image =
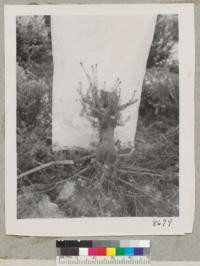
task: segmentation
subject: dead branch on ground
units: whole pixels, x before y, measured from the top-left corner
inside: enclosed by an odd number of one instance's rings
[[[61,165],[74,165],[74,161],[72,160],[62,160],[60,161],[54,161],[46,163],[34,168],[27,171],[17,176],[17,179],[19,179],[34,173],[42,170],[52,166]]]

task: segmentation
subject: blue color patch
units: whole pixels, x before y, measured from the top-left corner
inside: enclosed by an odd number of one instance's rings
[[[134,256],[134,248],[125,248],[125,256]]]
[[[134,255],[137,256],[143,256],[144,254],[144,249],[142,248],[134,248]]]

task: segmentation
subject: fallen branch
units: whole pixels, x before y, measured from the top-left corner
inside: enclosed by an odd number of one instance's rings
[[[89,169],[89,167],[87,167],[81,170],[75,174],[62,180],[58,181],[54,183],[49,184],[47,185],[51,187],[45,190],[41,190],[37,192],[44,193],[49,192],[53,190],[60,184],[70,181],[75,177],[79,176],[79,174],[81,174],[85,172],[85,171]]]
[[[80,158],[79,161],[82,161],[80,162],[85,161],[86,161],[86,160],[94,158],[96,155],[97,154],[93,153],[89,155],[86,155]]]
[[[147,175],[157,177],[163,177],[163,175],[155,173],[149,172],[141,171],[138,169],[126,169],[128,170],[121,169],[116,170],[120,173],[129,174],[127,173],[132,173],[137,174],[135,173],[142,175]]]
[[[155,202],[155,200],[154,196],[149,193],[146,192],[141,189],[143,188],[140,188],[137,184],[137,187],[134,183],[134,185],[127,181],[122,179],[123,178],[118,178],[118,180],[127,185],[133,188],[141,193],[146,196],[154,200]],[[169,204],[166,202],[160,199],[158,201],[162,203],[164,205],[168,207],[169,209],[174,208],[175,208],[173,205]]]
[[[144,168],[139,166],[140,167],[129,166],[125,165],[123,166],[124,165],[120,166],[120,169],[129,170],[138,171],[142,172],[140,171],[145,172],[156,173],[159,172],[151,169]]]
[[[74,163],[74,161],[72,160],[62,160],[60,161],[54,161],[47,163],[41,165],[25,172],[17,176],[17,179],[19,179],[26,176],[31,174],[42,170],[49,167],[57,165],[73,165]]]
[[[132,156],[135,150],[133,147],[128,153],[122,153],[120,154],[119,152],[119,156],[118,154],[119,158],[127,158]]]

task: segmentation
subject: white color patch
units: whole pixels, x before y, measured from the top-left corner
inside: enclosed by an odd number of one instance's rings
[[[88,256],[88,248],[79,248],[79,256]]]
[[[80,96],[77,90],[79,86],[79,82],[83,82],[83,88],[87,88],[88,81],[80,65],[81,61],[90,73],[91,65],[98,64],[98,74],[99,86],[102,87],[105,80],[108,89],[112,88],[118,77],[122,80],[121,91],[122,104],[131,99],[135,90],[137,91],[136,95],[137,103],[124,110],[122,114],[124,118],[131,117],[123,126],[118,126],[115,131],[115,137],[121,141],[123,145],[134,145],[134,141],[137,123],[138,111],[140,101],[142,85],[148,56],[153,37],[156,20],[157,15],[75,15],[69,16],[52,16],[51,21],[54,70],[53,89],[53,115],[52,124],[53,146],[54,150],[60,150],[74,148],[91,148],[91,142],[97,142],[97,134],[87,119],[81,116],[81,109]]]
[[[150,241],[148,240],[141,240],[139,241],[140,247],[149,248],[150,246]]]

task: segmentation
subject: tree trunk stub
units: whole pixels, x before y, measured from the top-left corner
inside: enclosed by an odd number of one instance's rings
[[[97,161],[99,161],[99,162],[107,165],[114,164],[117,158],[117,153],[115,148],[114,131],[114,127],[109,125],[105,128],[101,129],[100,134],[100,141],[99,146],[97,150]]]

